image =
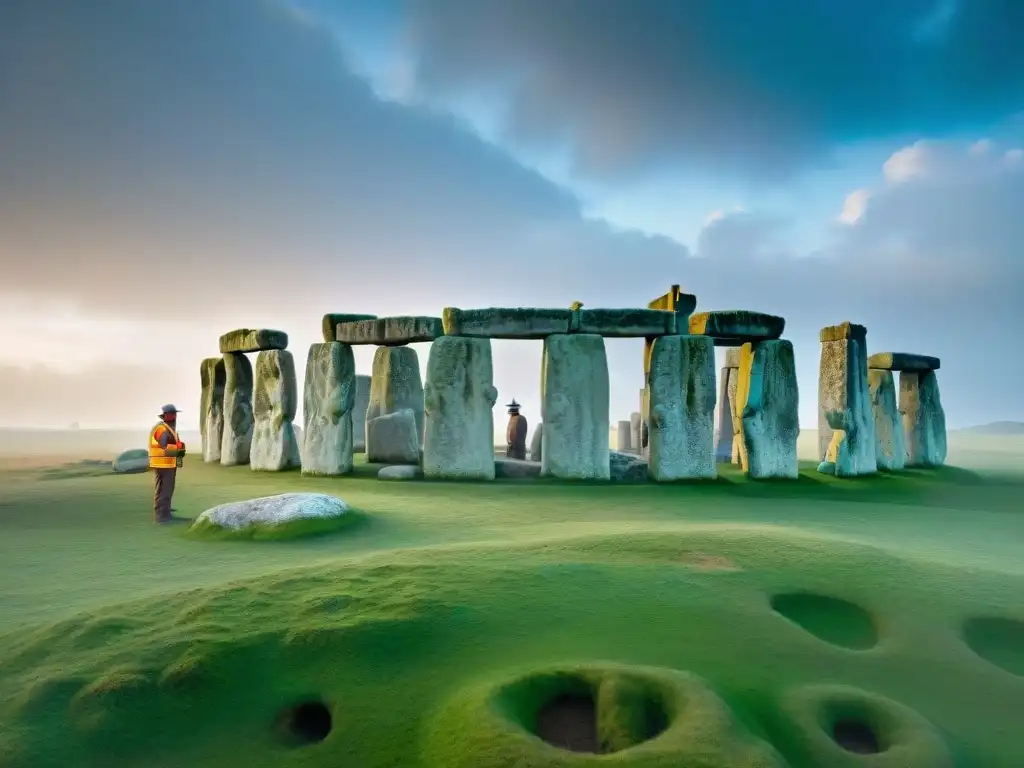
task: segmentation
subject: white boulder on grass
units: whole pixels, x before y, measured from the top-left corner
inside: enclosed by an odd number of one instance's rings
[[[200,514],[194,525],[207,523],[237,531],[251,525],[263,525],[276,526],[300,520],[340,517],[349,510],[349,506],[342,500],[330,495],[315,493],[287,493],[222,504],[209,509]]]

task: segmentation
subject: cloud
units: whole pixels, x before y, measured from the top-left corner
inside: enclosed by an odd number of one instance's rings
[[[841,212],[838,217],[839,221],[845,224],[852,224],[859,220],[864,214],[870,198],[870,192],[866,189],[858,189],[851,192],[846,198]]]
[[[420,95],[436,103],[458,103],[496,92],[504,95],[508,108],[504,138],[515,145],[567,147],[574,154],[579,173],[609,179],[674,167],[748,176],[777,175],[825,159],[837,143],[984,126],[1011,116],[1024,102],[1024,5],[1003,0],[910,0],[898,3],[876,0],[852,4],[791,0],[782,12],[776,4],[755,0],[697,3],[674,0],[644,4],[622,0],[490,0],[412,0],[402,3],[407,56],[415,62]]]

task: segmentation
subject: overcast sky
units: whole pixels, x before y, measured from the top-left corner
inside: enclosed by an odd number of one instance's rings
[[[1023,416],[1019,333],[1024,332],[1024,3],[1007,0],[867,0],[854,4],[808,0],[692,2],[664,0],[174,0],[0,0],[0,426],[147,426],[165,401],[186,409],[185,426],[197,425],[200,359],[216,353],[218,335],[239,326],[287,330],[300,374],[325,312],[438,315],[444,306],[642,306],[677,282],[698,297],[698,310],[745,308],[783,315],[798,357],[802,424],[816,424],[819,327],[849,320],[867,325],[870,351],[915,351],[942,357],[941,391],[950,427]],[[515,396],[532,422],[539,419],[540,342],[495,343],[495,377],[502,404]],[[613,421],[638,409],[642,342],[609,341]],[[370,348],[357,351],[359,372],[369,373]]]

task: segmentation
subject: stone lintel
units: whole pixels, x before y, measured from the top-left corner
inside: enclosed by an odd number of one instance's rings
[[[244,328],[231,331],[221,336],[219,340],[219,349],[222,354],[237,353],[251,353],[255,352],[286,349],[288,344],[288,337],[286,333],[281,331],[268,329],[252,329]]]
[[[324,342],[330,342],[337,341],[337,328],[338,324],[343,323],[378,319],[378,315],[370,314],[327,313],[322,317],[322,332]]]
[[[874,353],[868,357],[868,368],[895,371],[933,371],[940,369],[940,358],[911,353],[890,352]]]
[[[578,326],[574,328],[574,332],[595,334],[612,338],[649,338],[677,334],[677,312],[659,309],[624,308],[602,309],[584,309],[578,310]]]
[[[820,341],[822,343],[838,341],[849,339],[861,341],[866,340],[867,330],[865,326],[847,321],[837,325],[822,328],[819,335]]]
[[[352,345],[401,346],[413,343],[431,342],[444,335],[441,318],[425,316],[398,316],[338,323],[336,327],[336,340]]]
[[[573,317],[573,310],[554,308],[493,308],[463,309],[447,306],[442,313],[443,330],[446,335],[498,339],[542,339],[550,335],[569,333]]]
[[[691,335],[705,335],[714,338],[717,346],[740,345],[744,343],[779,339],[785,327],[785,318],[764,313],[741,310],[699,312],[689,317],[689,331]]]

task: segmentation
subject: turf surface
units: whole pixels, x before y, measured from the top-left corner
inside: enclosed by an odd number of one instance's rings
[[[468,768],[589,765],[705,767],[1020,768],[1024,751],[1017,729],[1024,706],[1024,475],[945,469],[850,481],[807,473],[796,483],[749,483],[730,469],[719,482],[684,486],[563,484],[517,480],[484,484],[377,481],[366,466],[342,481],[189,464],[180,476],[174,505],[188,517],[221,502],[295,490],[334,493],[364,513],[357,526],[297,540],[210,540],[150,523],[151,477],[114,476],[98,465],[83,463],[0,472],[0,766],[318,766]]]

